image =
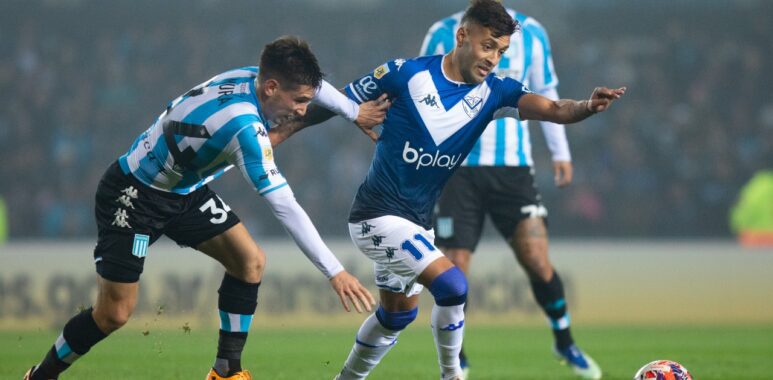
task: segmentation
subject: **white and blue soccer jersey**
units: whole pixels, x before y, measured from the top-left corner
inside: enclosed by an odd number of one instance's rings
[[[119,158],[119,163],[124,173],[131,174],[144,184],[159,190],[180,194],[188,194],[203,186],[236,165],[251,184],[262,195],[287,185],[286,181],[277,168],[273,158],[272,146],[268,137],[268,124],[261,112],[255,89],[255,80],[259,71],[258,67],[245,67],[220,74],[197,86],[169,103],[166,110],[161,114],[152,126],[137,138],[127,153]]]
[[[556,87],[559,81],[554,69],[548,36],[542,25],[532,18],[507,8],[508,13],[521,24],[521,31],[512,35],[510,47],[501,59],[495,73],[501,76],[512,78],[523,83],[535,92],[552,99],[557,99]],[[532,149],[527,122],[511,118],[503,118],[492,121],[463,164],[467,166],[533,166]],[[460,24],[464,12],[459,12],[432,25],[424,40],[421,51],[422,55],[446,54],[453,49],[455,42],[455,34]],[[541,122],[554,161],[570,161],[571,159],[563,125],[546,122]]]
[[[473,147],[488,123],[501,113],[512,113],[516,109],[520,97],[529,91],[521,83],[511,78],[499,77],[490,73],[481,84],[466,84],[448,79],[442,70],[443,55],[407,59],[398,59],[378,67],[372,73],[350,83],[346,88],[347,96],[359,103],[375,99],[386,92],[393,102],[387,114],[370,169],[356,196],[348,221],[355,222],[387,215],[403,217],[425,228],[430,229],[432,210],[443,186]]]

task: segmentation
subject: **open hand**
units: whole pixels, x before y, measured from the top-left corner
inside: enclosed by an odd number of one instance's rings
[[[357,279],[346,271],[343,271],[330,279],[331,285],[339,297],[344,308],[348,313],[351,310],[347,302],[347,298],[358,313],[362,313],[363,309],[369,312],[372,310],[372,306],[376,304],[374,297],[371,294]]]

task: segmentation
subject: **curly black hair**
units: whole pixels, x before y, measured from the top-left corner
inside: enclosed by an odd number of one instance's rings
[[[497,38],[506,35],[512,35],[520,27],[518,21],[514,19],[507,12],[505,8],[499,1],[491,0],[472,0],[470,5],[465,12],[462,18],[462,23],[468,22],[472,22],[487,28],[491,30],[493,37]]]
[[[323,76],[316,57],[310,49],[308,43],[298,37],[292,36],[282,36],[265,46],[261,54],[259,64],[259,80],[263,82],[268,79],[277,79],[284,85],[291,88],[301,85],[308,85],[316,88],[320,86]]]

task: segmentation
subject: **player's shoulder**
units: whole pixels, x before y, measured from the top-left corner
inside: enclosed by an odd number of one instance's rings
[[[506,76],[502,76],[492,73],[487,76],[485,80],[487,86],[496,92],[506,92],[517,91],[525,93],[531,93],[532,91],[525,85],[521,82],[513,78]]]
[[[519,22],[522,33],[529,35],[545,35],[548,33],[542,23],[535,18],[529,15],[515,11],[511,9],[508,9],[508,12]]]
[[[459,25],[464,12],[462,11],[441,19],[432,24],[430,28],[428,33],[432,34],[437,33],[453,33]]]
[[[372,74],[375,79],[381,79],[386,77],[395,78],[409,76],[419,71],[425,70],[425,69],[442,56],[439,55],[435,56],[424,56],[409,58],[397,58],[386,62],[375,69]]]

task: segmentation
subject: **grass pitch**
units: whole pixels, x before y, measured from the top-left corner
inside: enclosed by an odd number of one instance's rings
[[[603,366],[605,379],[630,379],[640,366],[654,359],[671,359],[682,363],[698,380],[721,379],[773,379],[773,325],[748,326],[584,327],[575,329],[575,339]],[[213,361],[217,336],[216,329],[186,331],[182,329],[150,331],[146,336],[139,330],[121,330],[98,345],[63,375],[62,379],[202,379]],[[254,325],[243,358],[243,363],[257,379],[331,379],[338,371],[351,347],[356,327],[265,329]],[[550,352],[551,336],[545,327],[476,327],[466,329],[465,345],[471,362],[471,379],[574,379],[568,369],[557,364]],[[418,323],[403,332],[398,343],[372,374],[371,379],[435,379],[439,377],[431,334],[428,327]],[[0,379],[17,379],[49,349],[59,331],[0,331]]]

